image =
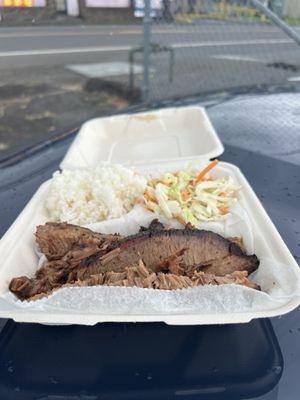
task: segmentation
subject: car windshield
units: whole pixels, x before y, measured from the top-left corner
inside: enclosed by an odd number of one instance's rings
[[[300,34],[298,27],[300,12],[298,2],[290,0],[270,0],[261,2],[246,0],[166,0],[153,0],[147,9],[143,1],[61,0],[0,0],[0,7],[0,47],[0,161],[29,147],[75,130],[85,121],[91,118],[129,111],[145,107],[188,102],[217,103],[235,94],[274,93],[297,90],[300,78],[299,49],[295,36]],[[242,138],[224,136],[229,141],[248,142],[246,128]],[[283,134],[281,128],[273,127],[274,136]],[[270,96],[269,104],[270,110],[277,106]],[[281,119],[290,118],[285,108]],[[230,110],[234,113],[234,104],[229,103]],[[264,9],[270,11],[273,17],[267,14]],[[289,28],[293,30],[294,36],[289,33]]]
[[[129,400],[233,400],[237,399],[300,400],[300,332],[299,315],[300,293],[300,212],[300,0],[0,0],[0,400],[94,400],[98,399]]]

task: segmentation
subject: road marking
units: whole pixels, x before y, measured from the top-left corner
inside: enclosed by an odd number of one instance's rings
[[[39,38],[46,37],[58,37],[89,36],[96,36],[100,35],[104,36],[131,35],[141,35],[143,31],[141,27],[140,29],[124,30],[108,31],[110,30],[102,31],[86,31],[84,30],[80,31],[58,32],[43,32],[39,31],[35,32],[18,32],[0,33],[0,38],[12,38],[35,37]],[[187,34],[196,34],[195,30],[177,29],[152,29],[152,34],[176,34],[180,33]],[[197,32],[200,34],[202,32]]]
[[[9,147],[7,143],[1,142],[0,143],[0,151],[1,151],[5,150]]]
[[[240,61],[249,62],[260,63],[264,63],[264,61],[259,59],[245,56],[233,55],[213,55],[212,58],[224,60]]]
[[[77,64],[67,65],[64,67],[86,77],[93,78],[102,78],[114,76],[130,75],[130,62],[106,62],[104,63],[99,63]],[[133,74],[142,74],[143,70],[143,66],[137,64],[133,64]],[[151,73],[155,71],[151,69]]]
[[[129,35],[136,34],[141,34],[143,30],[137,30],[135,31],[115,31],[117,32],[109,31],[80,31],[58,32],[39,32],[41,31],[33,32],[24,32],[4,33],[0,33],[0,38],[14,38],[35,37],[39,38],[46,37],[55,37],[60,36],[58,37],[71,36],[69,37],[78,36],[93,36],[102,35],[109,36],[117,34],[122,34],[128,33]]]
[[[280,44],[293,43],[293,40],[289,39],[265,39],[257,40],[253,39],[255,40],[250,40],[228,41],[217,41],[213,42],[209,41],[205,42],[197,42],[189,43],[191,42],[174,44],[171,46],[174,48],[182,48],[203,47],[225,46],[247,45],[252,45],[273,44]]]
[[[289,77],[287,80],[290,82],[300,82],[300,76],[292,76],[294,77]]]
[[[39,38],[46,37],[55,37],[92,36],[96,36],[101,35],[101,36],[128,35],[142,35],[142,27],[137,29],[119,30],[113,31],[108,29],[103,31],[91,30],[85,30],[81,28],[83,30],[63,31],[53,31],[45,32],[37,30],[36,32],[17,31],[17,32],[0,32],[0,38],[16,38],[35,37]],[[202,30],[196,30],[194,27],[190,29],[182,29],[178,28],[174,29],[167,28],[157,28],[153,27],[152,30],[152,34],[176,34],[180,33],[187,34],[202,34]],[[258,33],[262,32],[266,33],[270,32],[281,32],[276,28],[272,27],[268,27],[268,29],[255,31],[245,27],[241,28],[237,31],[232,29],[226,30],[226,33],[232,34],[237,33],[246,33],[248,32],[253,33]]]
[[[26,56],[49,55],[62,54],[84,53],[103,52],[113,52],[126,51],[130,50],[133,46],[107,46],[103,47],[91,47],[73,48],[59,49],[37,50],[11,51],[0,52],[0,57],[5,57]]]
[[[124,45],[122,46],[111,46],[93,47],[71,48],[66,48],[39,50],[10,51],[0,52],[0,57],[32,56],[64,54],[85,53],[112,52],[128,51],[134,46]],[[232,46],[261,45],[265,44],[269,45],[274,44],[280,44],[293,43],[293,41],[288,39],[284,39],[276,40],[271,39],[269,40],[260,40],[234,41],[206,42],[182,43],[177,43],[169,45],[175,49],[191,48],[214,47]]]

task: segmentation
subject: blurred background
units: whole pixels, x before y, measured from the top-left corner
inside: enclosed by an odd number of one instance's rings
[[[0,0],[0,160],[4,160],[23,149],[47,140],[60,137],[78,128],[83,121],[90,118],[145,107],[179,103],[200,102],[210,106],[238,94],[277,93],[283,92],[298,93],[300,79],[300,47],[292,36],[286,34],[285,30],[291,27],[296,36],[300,34],[300,0],[147,0],[72,0]],[[278,114],[292,110],[296,114],[300,112],[298,96],[294,95],[287,104],[273,103],[270,96],[269,108],[278,107]],[[274,124],[274,133],[279,143],[285,141],[282,129]],[[228,115],[224,115],[224,125],[229,114],[234,118],[234,101],[228,104]],[[257,2],[278,17],[279,24],[259,7]],[[263,124],[266,110],[262,110],[261,118],[256,124]]]

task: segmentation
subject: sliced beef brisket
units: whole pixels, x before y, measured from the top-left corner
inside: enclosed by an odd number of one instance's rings
[[[247,278],[248,274],[246,271],[237,271],[222,277],[195,271],[190,277],[186,276],[180,276],[175,274],[158,272],[156,273],[147,269],[140,259],[139,266],[126,268],[123,272],[116,272],[110,271],[103,273],[92,275],[87,280],[77,280],[71,283],[66,283],[58,287],[94,286],[98,285],[128,287],[134,287],[167,290],[173,290],[193,287],[205,285],[213,285],[234,284],[243,285],[255,289],[260,290],[259,286],[253,283]],[[11,290],[21,288],[18,292],[18,297],[22,299],[28,299],[35,300],[53,292],[57,287],[50,289],[45,285],[42,291],[40,286],[38,287],[26,277],[15,278],[14,287],[11,284]]]
[[[212,232],[194,229],[189,226],[184,229],[167,229],[157,221],[153,221],[148,229],[144,229],[137,234],[123,238],[117,235],[104,235],[76,226],[67,224],[49,223],[37,228],[36,237],[38,245],[47,258],[45,264],[36,273],[34,278],[23,277],[15,278],[10,282],[10,290],[23,300],[42,294],[46,294],[65,285],[73,285],[79,282],[86,282],[90,284],[96,280],[108,285],[148,287],[162,289],[181,288],[204,284],[238,283],[254,287],[245,277],[256,269],[260,263],[255,255],[247,255],[238,241],[232,241]]]
[[[46,256],[48,260],[57,260],[65,256],[70,251],[76,249],[82,249],[86,247],[104,248],[109,246],[114,241],[120,240],[121,236],[117,235],[109,235],[97,233],[83,227],[65,223],[60,223],[48,222],[44,225],[38,226],[36,232],[36,241],[42,253]]]

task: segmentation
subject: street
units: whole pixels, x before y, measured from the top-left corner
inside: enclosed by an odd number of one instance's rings
[[[289,78],[299,74],[268,67],[267,64],[273,63],[300,64],[300,50],[295,43],[276,27],[271,25],[218,23],[204,21],[196,25],[153,25],[152,29],[151,42],[172,47],[175,52],[175,80],[170,84],[168,80],[168,58],[166,52],[151,56],[153,69],[151,99],[161,99],[167,97],[207,93],[226,89],[257,85],[284,85]],[[5,28],[0,29],[0,57],[1,83],[23,80],[27,68],[39,75],[36,67],[42,67],[61,66],[86,63],[104,63],[122,61],[127,62],[129,49],[141,45],[142,35],[142,27],[138,25],[132,26],[88,26]],[[161,87],[162,95],[157,91]]]
[[[275,26],[270,25],[215,23],[205,21],[201,24],[193,25],[153,25],[151,42],[169,46],[175,49],[175,81],[181,79],[182,75],[195,77],[201,72],[202,85],[198,87],[194,85],[201,78],[192,81],[193,92],[198,89],[199,93],[225,89],[233,85],[244,86],[245,72],[249,71],[247,79],[249,84],[285,83],[281,73],[270,68],[265,71],[265,65],[269,63],[282,62],[292,64],[300,62],[300,51],[296,44]],[[142,36],[142,26],[87,26],[53,27],[3,28],[0,31],[0,67],[6,80],[11,80],[5,72],[10,71],[13,78],[15,69],[22,75],[21,68],[43,66],[61,66],[82,63],[102,63],[128,60],[128,53],[130,49],[141,44]],[[152,56],[152,63],[159,76],[159,84],[167,80],[168,65],[166,55]],[[211,74],[203,76],[208,67],[221,74],[222,78],[215,76],[211,80]],[[172,96],[176,83],[168,88]],[[234,69],[234,83],[232,77],[232,69]],[[291,74],[283,75],[288,79]],[[175,90],[177,95],[182,93]]]
[[[86,62],[91,60],[99,61],[99,57],[109,60],[113,57],[124,57],[131,48],[141,44],[142,36],[142,26],[98,26],[48,27],[0,28],[0,68],[15,67],[17,62],[18,67],[30,65],[61,65],[72,62]],[[207,49],[206,55],[220,54],[220,48],[226,47],[226,53],[233,52],[240,54],[242,45],[252,54],[261,54],[261,47],[268,46],[268,56],[274,53],[278,55],[278,45],[293,45],[292,41],[276,27],[263,25],[212,23],[205,23],[191,26],[173,25],[153,25],[151,42],[169,45],[179,50],[184,49]]]
[[[96,78],[128,85],[128,58],[130,49],[142,45],[142,25],[113,26],[71,26],[0,28],[0,157],[16,147],[35,142],[35,135],[42,139],[41,131],[45,125],[46,137],[78,124],[85,119],[108,112],[118,103],[118,108],[127,105],[113,97],[102,94],[102,101],[98,101],[97,93],[92,96],[84,90],[89,85],[95,85],[88,70],[96,67]],[[159,101],[224,92],[239,91],[248,91],[256,88],[295,85],[300,79],[300,48],[278,28],[272,25],[251,23],[232,23],[217,21],[202,21],[192,25],[153,23],[150,42],[171,48],[174,52],[174,77],[172,82],[169,78],[169,52],[151,53],[150,101]],[[140,89],[142,81],[142,55],[138,54],[136,62],[138,69],[135,78],[135,86]],[[78,73],[78,67],[83,68],[88,71],[87,75]],[[21,140],[22,130],[26,131],[23,145]]]

